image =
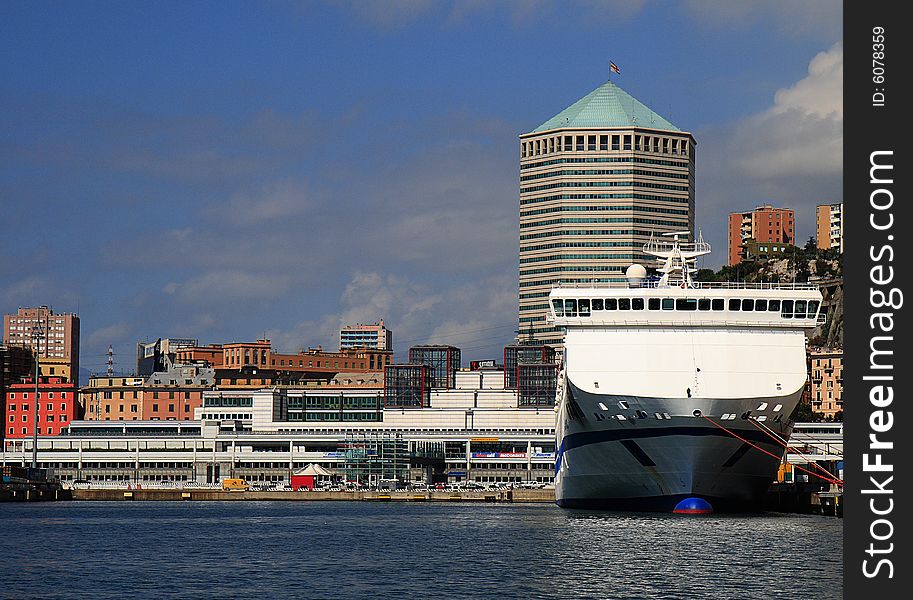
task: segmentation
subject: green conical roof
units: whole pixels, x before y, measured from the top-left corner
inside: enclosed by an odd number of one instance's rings
[[[536,128],[531,133],[563,128],[610,127],[640,127],[676,131],[680,129],[636,99],[611,81],[607,81],[588,94]]]

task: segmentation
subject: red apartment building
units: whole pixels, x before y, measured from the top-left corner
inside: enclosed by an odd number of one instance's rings
[[[66,428],[72,420],[82,419],[82,407],[77,401],[77,387],[75,382],[70,382],[61,377],[39,377],[38,395],[38,434],[43,436],[60,434],[62,429]],[[34,431],[35,411],[35,386],[34,379],[24,379],[20,382],[8,385],[5,394],[4,432],[7,439],[32,437]]]
[[[728,263],[731,267],[741,262],[744,256],[744,250],[743,245],[750,240],[762,243],[795,244],[795,233],[794,210],[786,208],[776,208],[771,205],[762,205],[750,211],[729,214],[728,233]]]

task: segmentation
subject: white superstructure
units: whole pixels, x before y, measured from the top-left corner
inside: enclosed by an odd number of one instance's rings
[[[780,457],[783,450],[761,429],[768,426],[787,439],[791,428],[790,416],[801,395],[806,378],[804,330],[817,326],[822,294],[812,285],[701,283],[692,280],[694,258],[711,251],[704,241],[682,244],[675,233],[669,241],[650,240],[643,251],[665,260],[658,280],[646,280],[644,268],[635,265],[628,269],[628,284],[557,287],[550,294],[552,323],[566,328],[563,369],[559,377],[557,438],[558,458],[556,485],[558,503],[567,506],[609,506],[671,509],[683,498],[700,497],[721,508],[756,503],[777,471],[777,461],[759,451],[761,447]]]

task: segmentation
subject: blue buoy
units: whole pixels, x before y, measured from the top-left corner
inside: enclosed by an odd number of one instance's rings
[[[701,498],[694,497],[690,497],[679,502],[675,507],[673,511],[674,514],[709,514],[713,513],[713,509],[710,503]]]

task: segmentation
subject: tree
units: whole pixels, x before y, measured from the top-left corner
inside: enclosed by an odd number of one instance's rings
[[[805,254],[811,258],[817,256],[818,252],[817,242],[814,237],[809,237],[804,247]]]
[[[800,401],[797,405],[790,418],[795,422],[820,422],[822,419],[821,415],[813,411],[810,403]]]
[[[697,281],[708,282],[715,281],[715,273],[712,269],[702,268],[697,270],[694,279]]]

